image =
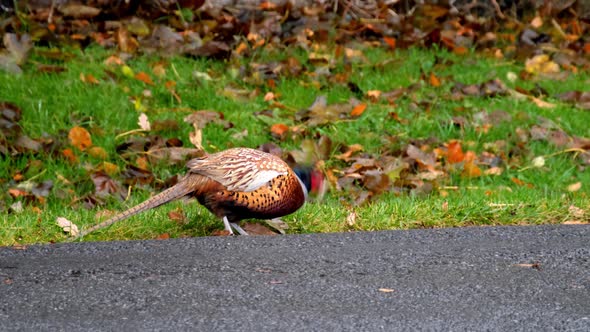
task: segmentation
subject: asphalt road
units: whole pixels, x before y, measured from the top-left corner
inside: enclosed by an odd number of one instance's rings
[[[538,331],[555,330],[590,331],[590,226],[493,227],[266,237],[218,237],[135,242],[83,243],[31,246],[23,250],[0,248],[0,331],[51,331],[108,330],[127,331],[168,330],[238,330],[265,331],[326,330],[331,331],[402,330]]]

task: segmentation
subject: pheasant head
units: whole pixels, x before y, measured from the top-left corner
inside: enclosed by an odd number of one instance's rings
[[[305,190],[306,198],[310,198],[310,196],[318,200],[322,198],[325,193],[327,189],[323,174],[319,169],[309,166],[296,165],[298,166],[293,167],[293,171],[301,182],[302,186]]]

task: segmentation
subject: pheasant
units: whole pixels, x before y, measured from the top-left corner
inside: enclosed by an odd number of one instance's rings
[[[243,233],[237,222],[244,219],[272,219],[293,213],[305,203],[309,192],[314,192],[323,186],[323,178],[320,172],[310,167],[296,167],[292,169],[279,157],[262,151],[248,148],[233,148],[191,160],[187,164],[188,172],[177,184],[141,203],[103,222],[82,231],[75,239],[82,237],[90,233],[137,214],[183,197],[195,198],[212,213],[223,220],[226,231],[233,235],[232,226]]]

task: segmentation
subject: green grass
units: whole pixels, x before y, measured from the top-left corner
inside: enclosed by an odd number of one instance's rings
[[[108,154],[106,161],[117,164],[122,169],[126,163],[114,150],[122,141],[117,135],[137,128],[138,112],[130,98],[140,98],[150,121],[172,119],[178,121],[179,129],[159,132],[165,139],[178,137],[188,146],[192,126],[181,120],[193,110],[219,110],[235,127],[225,130],[221,125],[210,124],[203,131],[204,147],[211,152],[234,146],[254,147],[273,140],[268,127],[274,123],[294,124],[294,111],[310,106],[318,95],[327,95],[329,103],[346,103],[353,94],[344,84],[334,84],[329,78],[308,76],[277,78],[275,92],[289,109],[273,109],[274,118],[256,117],[254,113],[270,108],[263,98],[269,87],[244,82],[239,74],[240,66],[247,69],[250,61],[264,63],[295,56],[311,71],[315,68],[301,51],[258,53],[252,58],[222,62],[177,58],[166,60],[144,55],[128,61],[127,65],[136,73],[142,71],[149,73],[156,85],[151,86],[122,74],[120,66],[108,67],[103,62],[112,53],[96,47],[82,52],[74,50],[75,57],[62,64],[68,71],[57,74],[41,73],[35,70],[35,63],[50,63],[47,59],[34,55],[20,77],[0,72],[0,101],[10,101],[23,109],[22,130],[31,137],[62,137],[67,144],[67,131],[74,126],[83,126],[91,132],[93,145],[104,148]],[[505,79],[508,72],[518,73],[524,68],[520,64],[486,58],[476,54],[457,56],[444,51],[415,49],[392,52],[376,49],[364,49],[365,60],[354,61],[349,80],[356,83],[363,91],[375,90],[388,91],[415,83],[419,87],[392,105],[383,102],[371,103],[360,118],[308,129],[307,137],[329,136],[337,145],[362,144],[366,154],[377,156],[384,152],[402,148],[410,141],[435,137],[441,144],[455,138],[478,155],[496,141],[505,140],[507,145],[499,152],[508,153],[515,145],[513,137],[517,128],[527,128],[539,123],[539,116],[552,120],[570,135],[590,137],[590,113],[545,97],[558,105],[552,109],[540,108],[528,100],[518,100],[510,96],[486,97],[469,97],[456,101],[449,99],[454,82],[479,83],[496,78]],[[569,210],[570,204],[585,209],[589,206],[588,187],[590,175],[568,152],[548,157],[544,167],[522,170],[537,156],[553,154],[562,150],[544,141],[528,141],[523,154],[505,165],[503,175],[466,178],[452,172],[428,195],[385,193],[373,199],[370,203],[354,207],[351,193],[331,191],[322,202],[310,204],[284,219],[290,226],[289,233],[327,232],[488,225],[512,225],[558,223],[574,219]],[[77,199],[94,191],[88,172],[104,161],[78,151],[79,164],[70,164],[57,153],[22,154],[12,158],[4,155],[0,160],[0,208],[0,245],[60,241],[67,237],[55,224],[56,217],[65,217],[82,227],[96,223],[96,213],[103,210],[123,210],[149,197],[155,190],[150,187],[133,187],[129,198],[125,203],[109,197],[103,204],[89,210]],[[188,207],[179,201],[119,223],[85,238],[91,240],[155,238],[166,232],[172,237],[209,235],[222,227],[222,223],[196,203]],[[8,207],[19,200],[6,192],[18,185],[11,178],[18,172],[24,172],[32,160],[39,160],[41,165],[24,174],[26,180],[34,177],[34,181],[52,180],[55,185],[45,203],[24,204],[24,211],[20,213],[9,212]],[[459,115],[467,118],[481,111],[503,110],[512,115],[512,121],[500,123],[484,134],[470,122],[463,129],[452,125],[451,119]],[[582,72],[563,82],[544,80],[507,83],[512,88],[519,86],[530,90],[537,83],[552,95],[569,90],[582,89],[590,79],[590,74]],[[240,100],[224,96],[223,91],[229,84],[251,91],[259,88],[259,94],[252,99]],[[183,167],[160,164],[152,168],[157,179],[163,180],[174,174],[183,172]],[[420,79],[421,72],[433,72],[443,80],[441,87],[432,87]],[[187,216],[187,222],[171,221],[166,213],[181,208]],[[166,75],[160,79],[152,74],[152,64],[165,61]],[[165,81],[175,81],[182,103],[178,103],[165,87]],[[287,150],[299,148],[303,137],[276,143]],[[85,84],[80,78],[80,73],[93,75],[101,81],[98,85]],[[206,81],[193,77],[195,71],[209,74],[214,79]],[[337,168],[346,167],[341,161],[330,158],[326,165]],[[566,186],[579,181],[583,184],[579,191],[569,192]],[[334,72],[346,72],[342,60],[336,60]],[[408,123],[400,123],[388,115],[394,111]],[[512,178],[523,180],[531,186],[518,186]],[[232,136],[248,129],[248,135],[237,139]],[[105,69],[115,72],[115,80],[106,75]],[[152,97],[142,97],[144,89],[150,89]],[[356,215],[354,222],[346,219],[352,212]]]

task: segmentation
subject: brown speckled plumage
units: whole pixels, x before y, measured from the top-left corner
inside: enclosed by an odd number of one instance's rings
[[[246,148],[234,148],[191,160],[187,164],[188,172],[177,184],[132,208],[117,215],[82,232],[78,237],[82,236],[144,211],[151,209],[182,197],[194,197],[211,212],[219,218],[228,218],[224,222],[227,230],[232,232],[227,222],[232,223],[245,219],[253,218],[258,219],[270,219],[290,214],[294,212],[304,204],[307,194],[307,190],[301,181],[289,166],[281,159],[273,155],[257,150]]]

